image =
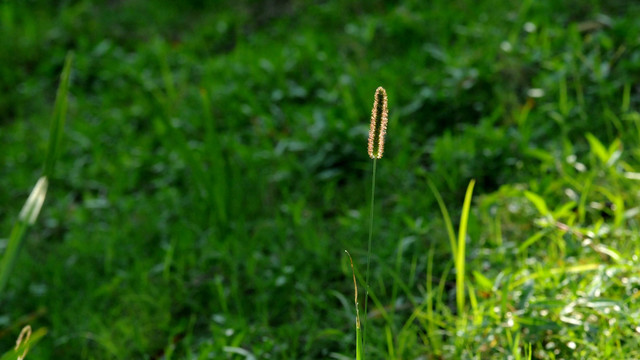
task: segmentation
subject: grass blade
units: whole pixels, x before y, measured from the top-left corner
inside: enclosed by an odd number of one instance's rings
[[[454,230],[450,216],[445,204],[439,192],[431,180],[427,177],[427,183],[433,194],[440,208],[450,241],[454,262],[456,261],[457,257],[457,251],[456,238]]]
[[[212,196],[216,206],[216,213],[220,224],[227,223],[228,203],[228,191],[227,180],[229,177],[227,173],[226,163],[220,142],[220,137],[215,128],[214,119],[212,115],[210,100],[207,91],[201,88],[201,99],[203,108],[206,149],[208,159],[211,163],[211,177],[209,186],[211,189]]]
[[[64,128],[68,103],[68,91],[71,66],[73,59],[73,54],[69,53],[66,58],[64,67],[60,79],[60,83],[57,91],[53,114],[51,122],[49,136],[50,136],[46,158],[44,165],[44,176],[51,178],[60,149]]]
[[[5,251],[0,259],[0,295],[1,295],[9,279],[16,262],[19,252],[23,244],[28,227],[34,224],[39,214],[45,199],[48,187],[48,180],[53,174],[56,160],[59,152],[63,134],[68,100],[68,92],[70,72],[73,56],[70,52],[66,58],[65,64],[62,72],[55,102],[53,115],[51,121],[48,147],[43,170],[44,174],[37,182],[24,205],[17,220],[12,229],[7,246]]]
[[[24,236],[28,227],[35,223],[45,198],[47,190],[48,184],[46,177],[41,177],[38,181],[24,205],[20,213],[18,220],[14,226],[10,235],[8,244],[0,262],[0,295],[9,279],[12,270],[15,264],[18,254],[23,242]]]
[[[463,313],[465,298],[464,288],[465,274],[465,251],[467,228],[471,201],[475,180],[471,180],[468,186],[465,197],[461,216],[458,234],[458,240],[456,266],[456,298],[459,316]]]
[[[364,358],[362,331],[359,325],[356,327],[356,360],[363,360]]]

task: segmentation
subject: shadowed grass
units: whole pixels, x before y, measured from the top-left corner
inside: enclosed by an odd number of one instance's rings
[[[0,302],[1,304],[3,291],[9,280],[20,250],[24,241],[27,229],[35,223],[46,197],[49,180],[53,174],[63,135],[67,109],[69,80],[73,58],[73,54],[69,53],[66,58],[65,64],[60,78],[60,82],[57,93],[49,134],[49,141],[43,170],[44,174],[37,182],[24,205],[10,235],[7,247],[0,260]]]

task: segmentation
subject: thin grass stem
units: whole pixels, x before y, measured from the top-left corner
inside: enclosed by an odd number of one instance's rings
[[[372,243],[373,232],[374,210],[375,190],[376,170],[377,158],[373,158],[373,162],[372,181],[370,214],[369,231],[368,243],[367,252],[367,262],[365,278],[365,298],[363,330],[363,347],[366,343],[366,337],[368,306],[369,287],[370,263]]]

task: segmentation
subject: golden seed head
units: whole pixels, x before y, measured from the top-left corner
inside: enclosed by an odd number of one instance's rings
[[[387,95],[385,89],[381,87],[378,87],[375,93],[372,111],[371,120],[368,143],[368,150],[369,156],[373,159],[379,159],[382,157],[384,149],[384,144],[388,119]]]

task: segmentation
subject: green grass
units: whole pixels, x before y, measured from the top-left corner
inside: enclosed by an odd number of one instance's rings
[[[45,336],[47,332],[45,328],[41,328],[33,332],[29,326],[25,326],[20,332],[16,341],[15,346],[11,350],[6,352],[4,355],[0,356],[0,360],[24,360],[31,349],[36,344]]]
[[[12,272],[0,296],[0,352],[9,351],[24,325],[48,330],[26,358],[147,359],[216,358],[351,359],[356,347],[350,266],[342,251],[350,249],[358,282],[365,285],[367,239],[371,168],[365,147],[372,92],[382,83],[389,94],[389,128],[384,159],[376,171],[375,243],[371,255],[366,343],[367,359],[483,359],[640,358],[638,293],[640,141],[640,97],[635,80],[640,70],[640,7],[626,1],[398,1],[327,1],[314,4],[302,1],[156,2],[67,1],[56,5],[8,0],[0,6],[0,62],[0,257],[8,253],[11,231],[50,151],[57,160],[50,178],[46,204],[24,238]],[[66,113],[54,101],[68,51],[75,53],[69,77],[66,125],[50,131],[51,112]],[[53,152],[46,144],[64,129],[64,145]],[[473,197],[466,190],[474,178]]]
[[[0,293],[1,295],[8,281],[11,276],[28,228],[34,224],[38,217],[47,194],[49,180],[54,174],[55,163],[57,158],[57,153],[61,145],[66,113],[69,79],[73,55],[68,53],[60,79],[60,83],[57,94],[50,129],[50,135],[42,177],[41,175],[20,212],[19,216],[12,229],[8,241],[7,246],[0,259]]]

